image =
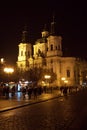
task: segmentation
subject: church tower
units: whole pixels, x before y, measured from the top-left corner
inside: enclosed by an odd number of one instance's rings
[[[25,27],[22,33],[22,39],[20,44],[18,45],[19,49],[18,59],[17,64],[18,68],[20,68],[20,69],[25,71],[26,70],[29,68],[29,64],[28,59],[31,57],[32,53],[32,46],[28,41],[28,33],[26,27]]]
[[[50,56],[57,56],[61,57],[62,55],[62,37],[57,35],[56,28],[56,23],[54,19],[54,15],[53,17],[53,21],[51,23],[51,27],[50,34],[48,38],[48,49],[47,54],[48,58]]]
[[[55,80],[54,85],[55,87],[56,83],[58,85],[60,85],[60,79],[59,81],[60,77],[61,65],[60,65],[62,54],[62,38],[60,35],[59,37],[57,33],[56,29],[57,31],[56,27],[56,23],[53,15],[53,19],[51,23],[51,26],[49,35],[47,39],[47,55],[46,60],[47,68],[49,69],[56,74],[58,80]]]
[[[45,24],[44,28],[41,33],[41,38],[37,39],[35,43],[35,45],[33,45],[34,55],[33,53],[34,60],[34,64],[38,66],[39,67],[44,66],[45,62],[45,58],[47,53],[47,38],[49,34],[49,31],[48,33],[47,29]]]
[[[47,38],[49,34],[49,32],[47,30],[46,23],[44,27],[44,28],[41,33],[42,37],[41,35],[41,38],[37,39],[35,43],[35,45],[33,45],[34,55],[33,55],[36,60],[38,57],[46,57],[47,49]]]

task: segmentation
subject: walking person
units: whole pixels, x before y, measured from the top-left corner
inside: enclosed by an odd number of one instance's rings
[[[32,91],[32,87],[30,86],[28,86],[27,92],[28,90],[28,95],[29,99],[31,99]]]
[[[37,87],[36,85],[33,89],[34,97],[34,99],[37,99]]]
[[[13,86],[11,90],[11,95],[12,97],[15,96],[15,86]]]
[[[26,91],[26,87],[22,87],[22,89],[23,99],[25,99]]]

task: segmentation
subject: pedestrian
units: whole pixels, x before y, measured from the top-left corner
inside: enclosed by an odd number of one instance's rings
[[[34,99],[37,99],[37,87],[36,85],[33,89],[34,97]]]
[[[27,92],[28,90],[28,95],[29,99],[31,99],[32,91],[32,87],[30,86],[28,86]]]
[[[25,99],[26,91],[26,87],[22,87],[22,89],[23,99]]]
[[[13,86],[11,90],[11,96],[13,97],[15,94],[15,86]]]
[[[6,87],[6,99],[10,98],[9,97],[9,91],[10,89],[8,84]]]

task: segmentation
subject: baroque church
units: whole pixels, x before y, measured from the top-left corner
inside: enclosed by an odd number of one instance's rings
[[[27,38],[27,33],[26,28],[22,33],[22,40],[20,44],[19,42],[18,48],[19,46],[19,51],[17,63],[17,67],[20,69],[25,71],[33,67],[41,67],[49,69],[51,69],[57,76],[56,80],[51,84],[54,86],[63,86],[65,83],[68,86],[82,85],[83,81],[82,74],[83,71],[85,71],[83,65],[82,61],[78,58],[74,57],[65,57],[63,56],[62,43],[62,37],[57,35],[55,30],[56,28],[56,24],[54,19],[53,17],[53,21],[51,22],[50,29],[51,27],[50,32],[47,30],[46,25],[44,28],[42,32],[41,33],[41,38],[36,40],[35,44],[32,45],[32,44],[28,42],[26,36]]]

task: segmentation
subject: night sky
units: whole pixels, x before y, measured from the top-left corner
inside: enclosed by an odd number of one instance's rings
[[[50,22],[51,24],[53,14],[55,14],[55,20],[57,28],[58,35],[61,35],[63,39],[62,41],[63,51],[64,49],[64,54],[71,56],[73,56],[87,58],[87,6],[86,8],[87,5],[85,1],[84,0],[82,1],[63,0],[60,1],[56,0],[45,0],[40,2],[36,1],[38,2],[32,0],[32,2],[27,1],[15,2],[3,3],[0,8],[0,58],[2,57],[6,58],[5,59],[9,64],[16,63],[18,54],[18,45],[21,41],[22,33],[23,30],[25,25],[27,25],[29,36],[29,42],[33,44],[34,44],[37,39],[40,38],[41,38],[41,31],[43,30],[44,24],[47,24],[48,29],[50,29]]]

